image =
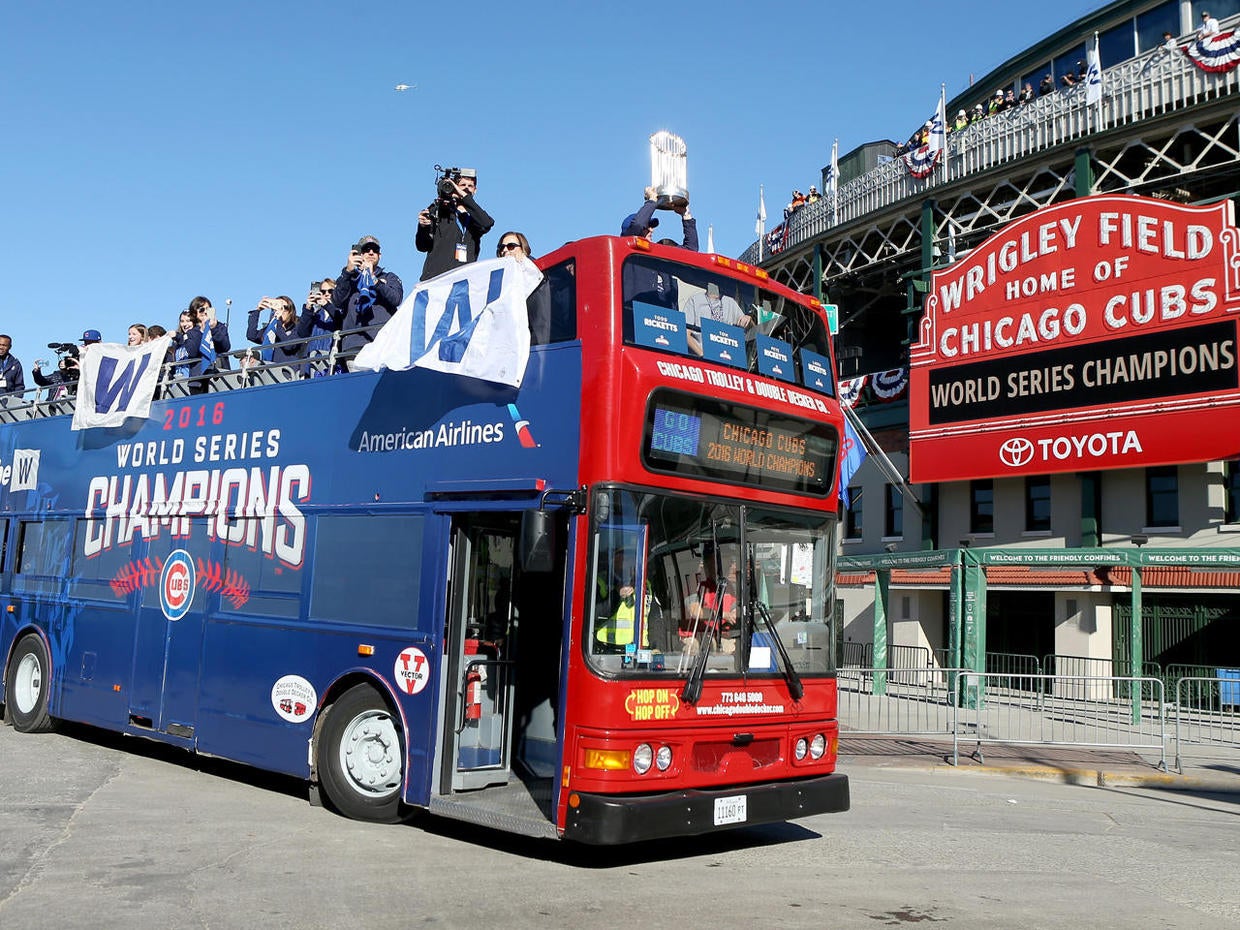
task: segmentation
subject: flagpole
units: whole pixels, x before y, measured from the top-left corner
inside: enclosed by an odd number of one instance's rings
[[[1096,31],[1094,37],[1095,41],[1094,50],[1094,62],[1097,69],[1098,90],[1096,102],[1097,114],[1097,131],[1103,128],[1102,122],[1103,118],[1101,78],[1101,63],[1100,58],[1099,35]]]
[[[839,224],[838,213],[838,193],[840,183],[838,165],[838,136],[833,142],[831,163],[832,177],[832,217],[835,224]]]
[[[918,513],[924,516],[925,510],[910,485],[882,449],[856,412],[850,407],[842,407],[845,417],[854,428],[870,454],[874,457],[879,469],[890,482],[900,488],[902,494],[907,498]]]
[[[763,250],[765,235],[765,224],[766,216],[764,200],[764,188],[760,184],[760,204],[757,219],[756,229],[758,240],[758,262],[761,263],[763,256]]]

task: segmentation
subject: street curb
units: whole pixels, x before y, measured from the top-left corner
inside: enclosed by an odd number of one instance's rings
[[[946,763],[935,763],[930,766],[931,771],[943,771],[962,774],[1002,775],[1091,787],[1125,787],[1218,794],[1240,794],[1240,778],[1203,778],[1195,776],[1158,772],[1141,773],[1133,772],[1124,773],[1086,768],[1065,768],[1049,766],[1028,766],[974,765],[964,768]]]

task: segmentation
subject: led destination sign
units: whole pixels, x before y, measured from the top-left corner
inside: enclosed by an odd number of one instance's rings
[[[649,469],[822,497],[830,491],[836,464],[837,435],[829,426],[758,409],[659,391],[650,404],[643,446],[643,461]]]

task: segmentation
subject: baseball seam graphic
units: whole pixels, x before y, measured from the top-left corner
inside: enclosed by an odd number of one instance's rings
[[[197,562],[198,582],[207,592],[217,592],[237,610],[250,599],[251,587],[239,573],[232,569],[225,570],[219,562],[198,558]],[[120,568],[109,584],[117,597],[124,597],[142,588],[158,585],[165,563],[163,559],[149,557],[141,560],[135,560]]]

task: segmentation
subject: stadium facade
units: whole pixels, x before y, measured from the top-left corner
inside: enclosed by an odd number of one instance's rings
[[[844,657],[893,667],[924,662],[1000,671],[1014,665],[1052,673],[1129,674],[1134,667],[1166,677],[1240,665],[1240,397],[1235,358],[1240,269],[1232,203],[1240,196],[1240,32],[1240,1],[1130,0],[1107,4],[1031,46],[946,103],[947,122],[1009,88],[1016,93],[1052,74],[1057,89],[948,134],[927,175],[891,141],[866,142],[822,170],[824,197],[796,210],[742,255],[780,281],[838,307],[837,353],[845,396],[883,455],[871,454],[852,478],[836,584],[845,619],[839,631]],[[1188,350],[1208,317],[1219,353],[1206,360],[1216,381],[1169,387],[1162,370],[1146,372],[1142,397],[1128,396],[1109,375],[1090,398],[985,406],[987,384],[1057,385],[1065,367],[1079,379],[1088,347],[1071,342],[1072,310],[1103,317],[1108,321],[1123,329],[1125,360],[1142,356],[1131,337],[1149,309],[1154,321],[1142,344],[1154,359]],[[974,320],[978,328],[944,337],[950,272],[973,261],[980,294],[988,255],[991,284],[1007,254],[1011,268],[1028,259],[1031,274],[1014,278]],[[955,394],[943,393],[936,416],[930,386],[947,391],[932,352],[981,349],[1003,316],[1033,344],[975,363]],[[1179,286],[1163,277],[1202,255],[1175,242],[1177,233],[1211,237],[1210,308],[1177,313]],[[1149,235],[1102,237],[1132,254],[1122,257],[1076,246],[1075,231],[1130,215]],[[1102,98],[1084,82],[1065,88],[1059,78],[1093,53],[1096,35]],[[1219,35],[1198,47],[1195,32],[1205,9],[1222,22]],[[967,429],[949,428],[969,403],[979,404]],[[990,415],[1035,431],[990,430]],[[992,438],[996,454],[983,453],[967,434]],[[1041,462],[1020,461],[1025,442],[1043,453]],[[1112,296],[1081,293],[1085,279]],[[1118,269],[1129,278],[1098,283]]]

